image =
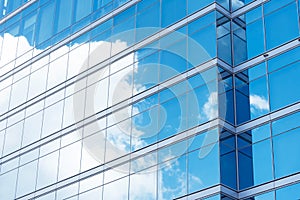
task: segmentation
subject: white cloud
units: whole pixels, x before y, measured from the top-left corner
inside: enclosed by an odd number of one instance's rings
[[[250,95],[250,103],[251,107],[260,111],[267,110],[269,110],[269,105],[267,100],[263,97],[256,95]]]
[[[207,119],[210,120],[216,118],[218,115],[218,96],[217,92],[211,92],[206,103],[205,103],[203,107],[203,111]]]

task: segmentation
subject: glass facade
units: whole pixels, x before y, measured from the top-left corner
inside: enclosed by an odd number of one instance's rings
[[[242,199],[257,200],[299,199],[300,165],[300,80],[300,49],[299,45],[300,1],[293,0],[78,0],[2,0],[0,7],[0,199],[79,200],[135,199],[228,200]]]

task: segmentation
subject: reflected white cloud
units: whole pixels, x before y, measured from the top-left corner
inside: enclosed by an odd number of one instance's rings
[[[84,117],[102,109],[115,104],[141,91],[145,90],[146,86],[142,83],[132,81],[134,73],[137,73],[138,63],[124,69],[121,68],[133,64],[136,58],[135,54],[130,54],[111,65],[109,70],[99,71],[99,76],[107,77],[109,73],[115,73],[106,84],[96,84],[91,92],[92,104],[82,101],[86,98],[90,98],[85,92],[79,93],[79,101],[74,102],[73,96],[66,101],[63,108],[62,101],[59,105],[59,113],[64,113],[63,119],[58,119],[58,109],[49,110],[52,108],[56,108],[57,106],[50,107],[45,113],[43,131],[44,135],[50,134],[54,131],[77,122]],[[60,155],[57,151],[41,159],[38,168],[38,188],[42,187],[55,182],[59,173],[59,180],[77,174],[80,166],[82,171],[90,169],[101,164],[104,146],[97,137],[89,142],[83,142],[83,147],[80,153],[77,148],[81,148],[81,144],[76,143],[76,159],[73,150],[62,149]],[[187,173],[185,168],[181,168],[177,160],[167,160],[174,157],[173,152],[169,152],[161,159],[166,162],[163,169],[154,169],[148,173],[140,173],[132,176],[131,188],[135,188],[131,192],[132,197],[138,199],[155,199],[157,187],[161,192],[168,193],[184,194],[187,188],[186,177],[189,176],[193,183],[191,184],[202,184],[202,181],[197,177]],[[68,61],[66,61],[67,57],[59,59],[49,65],[47,88],[51,88],[69,78],[76,75],[90,66],[100,62],[109,57],[110,50],[116,51],[124,49],[126,43],[119,41],[111,43],[100,41],[80,45],[76,44],[72,46],[73,51],[69,54]],[[148,134],[139,129],[131,120],[125,120],[118,124],[107,129],[106,136],[107,141],[112,145],[106,148],[117,148],[120,150],[114,155],[106,156],[106,160],[111,160],[123,154],[130,152],[131,148],[138,149],[147,145],[147,142],[141,137]],[[0,62],[1,67],[15,57],[15,50],[18,46],[19,52],[24,52],[31,48],[25,37],[15,37],[9,34],[4,34],[4,50]],[[113,117],[108,117],[107,122],[99,121],[97,128],[88,130],[94,133],[107,124],[114,124],[131,116],[131,111],[135,114],[140,112],[138,107],[127,106],[127,108],[118,112],[112,114]],[[121,199],[126,196],[128,191],[124,186],[124,182],[128,184],[125,179],[107,185],[104,188],[107,199]],[[215,92],[208,97],[208,101],[204,104],[203,109],[204,114],[208,119],[212,119],[216,117],[218,113],[217,104],[217,93]],[[141,159],[135,163],[136,168],[143,168],[147,165],[155,164],[157,157],[153,156],[146,159]],[[171,174],[175,174],[177,179],[176,187],[168,186],[172,183],[163,177],[163,173]],[[65,93],[71,94],[79,89],[86,87],[87,79],[83,79],[79,88],[71,85]],[[52,59],[62,56],[62,52],[68,52],[69,46],[65,46],[50,54]],[[124,173],[116,170],[109,170],[109,179],[116,179],[125,175]],[[99,46],[103,46],[102,51],[93,58],[94,55],[88,53]],[[81,132],[74,134],[68,139],[75,141],[79,139]],[[33,83],[44,82],[45,78],[37,76]],[[2,95],[6,95],[7,91],[1,93],[1,105],[9,101],[3,100]],[[17,93],[10,98],[19,99],[19,93]],[[58,162],[62,154],[64,158],[63,162]],[[42,51],[34,49],[35,54]],[[74,168],[71,174],[68,168]],[[134,137],[130,137],[130,133],[134,133]],[[157,194],[162,198],[165,194]],[[31,97],[39,94],[34,92]],[[61,163],[59,169],[57,169],[58,163]],[[81,156],[82,163],[78,164]],[[86,108],[92,105],[92,109]],[[16,141],[21,138],[15,138]]]
[[[204,105],[203,107],[203,111],[205,115],[206,118],[210,120],[216,118],[218,115],[218,96],[217,92],[211,92],[209,96],[207,101]]]
[[[250,95],[250,102],[251,108],[261,111],[265,110],[269,110],[269,105],[267,100],[263,97],[256,95]]]

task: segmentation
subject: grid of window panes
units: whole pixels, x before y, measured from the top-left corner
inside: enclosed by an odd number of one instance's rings
[[[0,196],[5,199],[60,199],[166,199],[186,198],[221,184],[235,191],[243,191],[300,173],[298,138],[300,118],[298,112],[267,121],[241,133],[234,133],[234,126],[244,126],[271,114],[299,103],[300,47],[294,46],[271,58],[266,58],[235,73],[229,69],[251,61],[299,38],[299,16],[300,4],[298,0],[272,0],[263,2],[232,19],[230,13],[256,3],[256,0],[140,0],[52,0],[22,1],[4,0],[0,6],[2,20],[0,26]],[[298,199],[298,188],[296,184],[252,197],[248,199]],[[229,195],[213,192],[202,199],[213,200],[235,198]],[[13,12],[25,6],[19,13]]]

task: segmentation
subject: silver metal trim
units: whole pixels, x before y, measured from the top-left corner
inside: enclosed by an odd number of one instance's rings
[[[297,38],[285,44],[265,53],[247,61],[247,62],[241,64],[233,68],[233,72],[236,73],[237,73],[244,70],[249,68],[266,60],[268,60],[281,54],[299,46],[300,46],[300,42]],[[268,54],[267,58],[263,55]]]
[[[52,46],[34,57],[22,64],[18,66],[17,66],[12,70],[5,74],[1,76],[0,77],[0,82],[16,73],[29,66],[32,64],[45,56],[49,55],[49,54],[62,46],[67,44],[76,38],[89,31],[102,23],[106,21],[125,10],[130,7],[139,2],[141,0],[131,0],[113,11],[102,17],[89,25],[70,36],[56,44],[57,45]]]
[[[38,0],[32,0],[30,1],[29,1],[18,8],[12,12],[8,14],[1,19],[0,21],[0,25],[4,23],[11,18],[20,12],[28,7],[32,4],[36,2]]]
[[[275,190],[280,188],[285,187],[292,184],[299,183],[300,181],[300,173],[298,173],[287,177],[275,180],[268,183],[266,183],[244,191],[241,191],[238,196],[240,197],[238,198],[245,198],[258,195],[262,193],[269,192],[267,191]]]
[[[242,7],[235,11],[231,14],[231,18],[234,18],[239,16],[258,6],[268,1],[271,1],[269,0],[258,0],[254,1]]]
[[[236,133],[241,133],[248,130],[253,129],[253,128],[276,119],[289,115],[297,111],[300,111],[300,102],[297,103],[282,109],[271,113],[259,118],[252,121],[246,123],[237,127],[236,128]]]
[[[191,76],[195,75],[200,72],[211,67],[215,66],[217,63],[217,59],[214,59],[195,68],[200,68],[197,70],[193,70],[193,73],[187,72],[183,73],[182,76],[177,76],[181,79],[177,79],[177,82],[173,82],[172,79],[178,77],[174,77],[164,82],[163,87],[161,87],[161,84],[154,87],[148,92],[143,92],[136,95],[124,101],[110,107],[84,119],[76,124],[72,124],[72,125],[56,132],[35,142],[30,144],[29,145],[1,158],[2,162],[3,163],[7,162],[25,153],[29,152],[38,147],[46,144],[64,135],[66,135],[83,126],[93,122],[97,119],[102,118],[122,108],[124,108],[136,101],[141,100],[148,96],[156,93],[163,89],[172,85],[178,83]],[[34,104],[36,103],[31,103]],[[5,119],[0,119],[3,120]]]

